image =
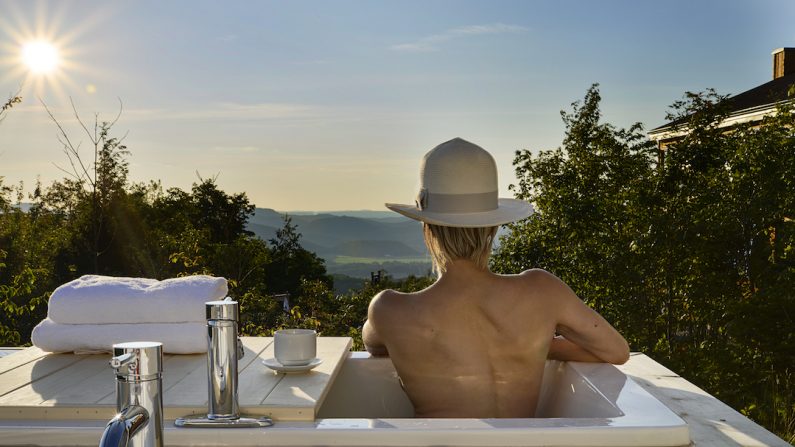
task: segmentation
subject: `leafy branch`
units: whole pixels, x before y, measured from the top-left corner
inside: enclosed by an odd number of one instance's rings
[[[21,103],[22,98],[19,94],[21,93],[21,87],[15,94],[11,95],[8,100],[4,103],[0,109],[0,123],[4,120],[6,116],[8,111],[16,105]]]

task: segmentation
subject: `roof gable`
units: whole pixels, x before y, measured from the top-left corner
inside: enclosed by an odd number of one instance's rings
[[[777,103],[790,99],[788,93],[790,88],[795,82],[795,74],[790,74],[778,78],[741,93],[735,96],[729,97],[725,101],[729,109],[728,111],[730,116],[742,115],[745,112],[755,111],[766,108],[773,108]],[[690,117],[683,117],[650,130],[648,134],[654,134],[662,132],[687,122]]]

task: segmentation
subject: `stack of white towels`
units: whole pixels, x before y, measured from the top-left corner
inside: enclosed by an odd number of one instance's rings
[[[48,352],[87,352],[110,351],[115,343],[135,341],[158,341],[163,343],[164,352],[179,354],[199,353],[207,351],[205,302],[224,299],[228,291],[225,278],[201,275],[162,280],[86,275],[57,288],[50,297],[47,318],[34,328],[31,339],[34,345]]]

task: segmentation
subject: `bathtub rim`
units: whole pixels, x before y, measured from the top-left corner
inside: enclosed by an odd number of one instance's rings
[[[501,425],[500,421],[511,427],[544,427],[543,421],[553,421],[552,427],[570,426],[575,427],[593,426],[598,427],[672,427],[687,426],[684,420],[638,384],[629,376],[612,364],[600,363],[570,362],[551,361],[562,364],[564,363],[576,373],[623,414],[609,417],[545,418],[488,418],[484,419],[464,418],[343,418],[325,417],[315,420],[379,420],[403,426],[399,421],[419,420],[424,421],[424,425],[442,428],[451,426],[448,421],[492,421],[497,425]],[[625,380],[623,387],[615,400],[606,397],[600,390],[604,390],[603,380],[605,370],[620,374]],[[386,357],[375,357],[367,352],[359,351],[350,351],[344,362],[366,361],[370,360],[389,361]]]

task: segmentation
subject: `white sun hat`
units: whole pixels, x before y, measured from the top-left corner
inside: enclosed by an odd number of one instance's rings
[[[437,146],[424,156],[420,166],[420,190],[414,205],[386,203],[386,207],[410,218],[431,224],[453,227],[487,227],[499,225],[523,219],[532,214],[534,208],[528,203],[521,200],[505,198],[498,198],[498,183],[496,163],[491,155],[481,147],[460,138],[456,138]]]

